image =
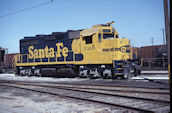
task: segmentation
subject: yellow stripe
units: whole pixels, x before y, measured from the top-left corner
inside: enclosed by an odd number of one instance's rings
[[[73,61],[69,61],[67,62],[45,62],[31,63],[17,63],[16,67],[17,66],[31,66],[44,65],[50,65],[63,64],[74,64],[74,62]]]
[[[123,63],[118,63],[118,65],[123,65]]]
[[[123,68],[117,68],[117,70],[123,70]]]
[[[115,75],[119,75],[122,76],[124,74],[122,73],[115,73]]]

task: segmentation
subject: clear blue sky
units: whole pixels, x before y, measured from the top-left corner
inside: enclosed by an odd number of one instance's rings
[[[115,21],[114,27],[116,28],[120,35],[118,36],[128,38],[131,40],[131,45],[137,47],[151,45],[151,37],[154,37],[154,45],[163,44],[162,30],[165,26],[164,21],[164,15],[163,0],[52,0],[54,1],[46,5],[21,12],[13,15],[0,18],[0,46],[4,48],[8,48],[9,53],[19,53],[19,40],[25,36],[34,36],[37,34],[49,34],[56,31],[66,31],[70,29],[73,30],[88,28],[92,28],[92,25],[106,23],[111,21]],[[0,16],[19,10],[27,8],[50,0],[0,0]]]

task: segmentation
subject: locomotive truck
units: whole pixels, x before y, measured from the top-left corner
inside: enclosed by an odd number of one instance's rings
[[[127,78],[138,74],[140,70],[139,68],[139,63],[138,59],[133,59],[131,52],[130,42],[129,39],[123,38],[119,38],[119,35],[115,28],[111,25],[115,22],[111,22],[106,24],[102,24],[94,25],[89,29],[75,30],[69,30],[66,32],[52,32],[52,34],[46,35],[38,35],[31,37],[26,37],[20,40],[20,54],[17,55],[15,64],[16,68],[16,75],[25,75],[29,76],[33,75],[40,76],[49,76],[51,75],[60,76],[59,72],[60,73],[66,72],[70,72],[69,77],[76,76],[81,77],[98,78],[96,77],[107,78],[115,78],[119,77],[123,78]],[[63,77],[65,74],[62,74]]]

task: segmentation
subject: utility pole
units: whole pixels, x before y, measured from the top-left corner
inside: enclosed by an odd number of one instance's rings
[[[154,37],[151,37],[151,42],[153,47],[154,40]]]
[[[165,33],[165,29],[161,29],[163,32],[163,43],[165,46],[166,42],[165,44],[165,39],[164,35]]]
[[[172,63],[170,59],[171,54],[170,49],[171,44],[170,40],[171,42],[170,35],[170,0],[163,0],[164,4],[164,10],[165,22],[166,36],[167,48],[168,62],[168,69],[170,84],[170,97],[172,97],[172,92],[171,87],[172,89],[171,73],[171,68],[170,64]],[[170,111],[172,108],[172,103],[170,103]],[[172,101],[172,98],[170,98],[170,101]]]

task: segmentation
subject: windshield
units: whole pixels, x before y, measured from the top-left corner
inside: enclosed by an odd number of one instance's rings
[[[114,38],[114,34],[103,34],[103,39],[113,39]]]

